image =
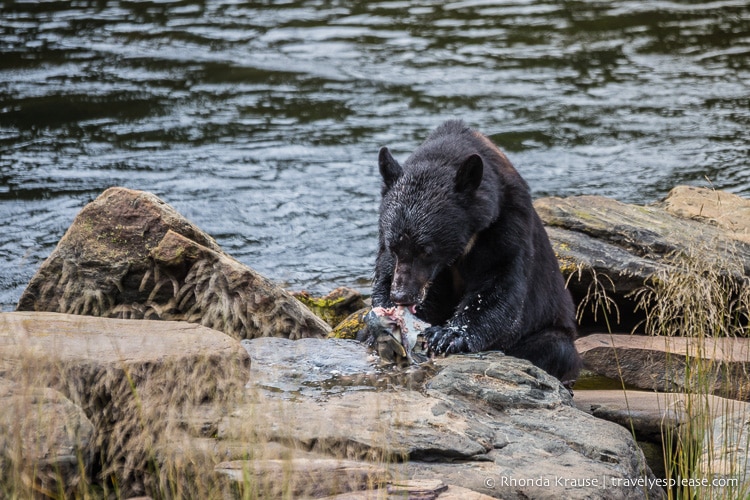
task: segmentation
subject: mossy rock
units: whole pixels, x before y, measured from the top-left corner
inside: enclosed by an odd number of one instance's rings
[[[366,328],[364,318],[367,313],[371,311],[371,307],[364,307],[351,314],[342,321],[336,325],[328,336],[328,338],[357,339],[359,332]]]
[[[291,294],[306,306],[317,316],[333,327],[345,320],[351,314],[366,306],[363,296],[358,292],[352,289],[345,287],[339,287],[322,297],[315,297],[306,291],[294,292]]]

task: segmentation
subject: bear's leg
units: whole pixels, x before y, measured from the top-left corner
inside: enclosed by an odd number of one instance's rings
[[[576,349],[573,341],[567,333],[557,329],[546,329],[525,338],[505,354],[529,360],[537,366],[543,369],[560,380],[566,388],[570,389],[577,378],[582,364],[581,358]]]

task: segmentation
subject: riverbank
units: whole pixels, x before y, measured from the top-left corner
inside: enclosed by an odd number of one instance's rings
[[[290,294],[227,255],[214,240],[154,195],[113,187],[84,209],[30,283],[19,302],[19,312],[0,314],[3,461],[8,496],[39,490],[54,497],[85,496],[91,492],[119,498],[165,495],[326,496],[355,491],[420,491],[426,487],[434,498],[464,497],[469,489],[476,498],[657,498],[680,493],[714,496],[718,491],[702,484],[662,488],[678,475],[712,481],[747,478],[746,434],[741,434],[746,407],[715,404],[703,412],[705,398],[726,395],[709,375],[719,373],[734,381],[734,370],[747,369],[742,352],[724,359],[707,356],[706,343],[659,357],[654,343],[636,349],[628,344],[641,336],[612,336],[635,318],[620,312],[632,310],[650,321],[640,322],[645,332],[689,336],[694,340],[746,334],[748,253],[745,200],[702,190],[695,211],[674,215],[667,204],[639,208],[596,197],[537,200],[573,293],[588,292],[578,300],[584,329],[610,329],[597,345],[579,348],[590,366],[617,367],[614,376],[630,388],[641,382],[624,377],[641,366],[658,376],[644,379],[680,383],[672,394],[683,402],[679,414],[670,413],[675,401],[659,395],[675,385],[640,386],[658,396],[638,422],[639,403],[628,406],[628,391],[610,391],[624,406],[578,389],[573,397],[557,381],[531,364],[496,353],[444,357],[403,371],[381,366],[376,357],[358,342],[326,338],[333,329]],[[718,324],[714,316],[682,324],[658,308],[665,291],[686,283],[689,296],[714,290],[719,295],[701,295],[701,306],[691,303],[691,313],[718,308],[717,301],[735,308]],[[664,470],[655,475],[635,439],[647,439],[669,451],[661,454]],[[738,214],[724,230],[710,207]],[[355,308],[362,305],[345,293],[329,299]],[[665,279],[676,276],[700,276],[701,288],[693,288],[694,282]],[[722,490],[725,495],[742,495],[746,482]],[[736,399],[747,399],[742,385],[731,384]],[[639,297],[634,284],[639,280],[652,295]],[[682,356],[682,370],[674,369],[671,355]]]

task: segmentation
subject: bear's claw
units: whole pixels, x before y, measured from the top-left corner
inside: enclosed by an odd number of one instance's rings
[[[439,326],[428,327],[424,332],[424,336],[428,347],[428,352],[432,354],[452,354],[464,352],[469,352],[467,341],[463,333],[452,328]]]

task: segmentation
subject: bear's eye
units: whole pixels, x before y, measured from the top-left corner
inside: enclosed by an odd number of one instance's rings
[[[422,248],[420,255],[423,258],[428,258],[432,256],[434,252],[434,248],[430,245],[427,245]]]

